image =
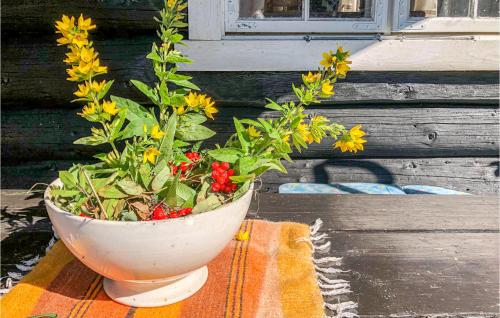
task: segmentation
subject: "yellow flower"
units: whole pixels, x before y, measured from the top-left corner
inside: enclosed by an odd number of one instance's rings
[[[327,96],[333,95],[334,94],[333,89],[333,85],[328,81],[326,81],[322,84],[321,89],[322,93]]]
[[[182,115],[182,114],[186,113],[187,110],[188,109],[183,106],[181,106],[177,108],[176,111],[178,115]]]
[[[350,68],[348,64],[350,64],[353,62],[345,60],[343,61],[339,61],[336,65],[336,74],[341,77],[345,77]]]
[[[91,18],[85,19],[84,18],[82,13],[78,19],[78,29],[80,30],[87,31],[92,30],[96,28],[96,25],[92,25],[92,23]]]
[[[257,138],[261,136],[261,133],[257,130],[256,129],[254,126],[249,126],[247,129],[248,135],[252,138]]]
[[[154,125],[152,129],[151,135],[152,137],[153,138],[158,140],[162,138],[165,134],[162,130],[161,132],[159,125]]]
[[[321,74],[319,73],[313,73],[309,71],[307,75],[303,75],[303,80],[307,83],[312,83],[317,81],[321,78]]]
[[[203,103],[204,111],[206,116],[212,119],[214,119],[213,114],[217,113],[219,111],[214,107],[215,103],[210,97],[203,96]]]
[[[116,106],[116,103],[111,101],[103,101],[103,104],[102,104],[104,112],[109,114],[112,115],[112,116],[117,114],[119,110]]]
[[[143,157],[143,161],[144,163],[149,162],[152,164],[154,164],[156,160],[156,157],[160,155],[160,152],[154,147],[150,147],[144,152]]]
[[[309,144],[310,144],[313,142],[313,138],[311,133],[308,129],[308,128],[307,124],[303,123],[300,123],[297,127],[297,133],[301,136],[303,140]]]
[[[184,97],[186,104],[191,108],[195,108],[199,106],[199,98],[197,93],[190,92],[188,95]]]
[[[94,81],[92,82],[91,87],[94,92],[99,93],[103,88],[106,84],[106,81],[104,80],[100,82]]]
[[[96,57],[97,59],[97,54],[94,50],[94,48],[92,48],[82,47],[79,53],[80,60],[84,62],[85,63],[91,63]]]
[[[322,65],[326,68],[330,68],[336,61],[336,56],[332,54],[334,53],[331,51],[327,52],[325,52],[321,55],[323,55],[323,60],[319,63]]]
[[[235,239],[239,241],[247,241],[249,238],[249,231],[241,231],[241,230],[235,235]]]
[[[107,67],[103,66],[100,66],[100,62],[98,58],[89,63],[85,63],[82,59],[78,65],[74,65],[71,69],[66,69],[69,76],[66,80],[73,81],[79,81],[87,79],[92,75],[95,75],[107,73]]]
[[[83,116],[88,116],[94,114],[96,111],[96,106],[95,104],[91,102],[86,106],[84,106],[81,113],[78,113],[78,115]]]
[[[348,133],[343,135],[341,139],[336,142],[334,148],[340,148],[343,153],[347,151],[357,153],[358,150],[363,151],[364,149],[363,144],[367,141],[361,138],[367,134],[361,130],[362,125],[358,125],[350,129]]]
[[[63,33],[61,34],[67,33],[73,30],[75,26],[75,19],[76,18],[72,17],[71,18],[65,15],[63,15],[61,21],[56,21],[56,25],[55,25],[57,30],[56,33]]]
[[[90,90],[90,86],[88,82],[83,83],[85,84],[78,84],[78,86],[79,90],[73,93],[78,97],[85,97],[89,94]]]
[[[172,8],[174,5],[176,1],[177,0],[168,0],[167,3],[168,8]]]

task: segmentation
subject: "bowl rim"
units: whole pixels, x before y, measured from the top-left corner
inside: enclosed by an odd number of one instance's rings
[[[127,221],[105,220],[98,219],[79,216],[64,210],[55,205],[55,204],[50,198],[50,191],[52,186],[56,186],[62,184],[60,177],[51,182],[44,192],[44,201],[45,205],[58,213],[65,215],[69,217],[73,217],[91,222],[97,223],[112,224],[150,224],[162,222],[173,222],[185,220],[185,217],[171,219],[157,220],[135,221]],[[254,183],[252,183],[249,188],[247,192],[238,199],[238,200],[230,202],[214,209],[202,213],[192,214],[188,215],[186,219],[189,218],[194,218],[221,210],[232,206],[246,198],[253,193],[254,187]]]

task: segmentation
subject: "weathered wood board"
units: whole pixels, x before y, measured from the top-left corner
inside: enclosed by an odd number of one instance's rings
[[[288,174],[270,171],[261,177],[262,184],[256,184],[264,192],[277,192],[279,185],[288,182],[314,182],[318,183],[339,182],[370,182],[405,185],[418,184],[441,186],[461,191],[477,194],[499,193],[499,162],[497,158],[411,158],[389,159],[375,159],[305,159],[297,160],[292,164],[285,163]],[[64,170],[71,166],[72,161],[57,161],[27,162],[2,166],[2,187],[14,189],[29,188],[36,183],[43,182],[48,183],[56,178],[59,170]]]
[[[326,106],[312,108],[310,112],[322,115],[350,127],[361,123],[368,134],[367,139],[366,150],[357,154],[357,157],[449,157],[497,156],[499,149],[499,114],[497,107],[420,107],[414,108],[376,105],[369,107]],[[6,164],[22,160],[87,159],[100,150],[93,147],[74,145],[72,141],[89,134],[89,123],[76,115],[77,109],[35,109],[33,110],[5,110],[1,113],[3,134],[2,147],[2,158]],[[216,119],[207,123],[218,134],[206,144],[223,143],[233,131],[233,117],[245,118],[270,117],[278,116],[276,112],[267,111],[257,107],[221,107]],[[305,151],[293,156],[303,158],[354,157],[351,153],[342,153],[332,149],[333,140],[327,139],[321,144],[313,144]]]
[[[493,317],[498,316],[499,242],[498,213],[499,204],[497,197],[463,196],[379,196],[357,195],[292,195],[260,194],[252,203],[248,216],[277,221],[289,220],[311,224],[318,217],[324,221],[323,232],[327,233],[333,247],[326,255],[343,256],[341,268],[349,271],[341,276],[350,281],[353,293],[348,298],[359,303],[359,314],[363,317],[387,316],[398,317],[459,317],[470,316]],[[10,270],[23,256],[41,253],[51,236],[50,226],[40,197],[29,197],[14,191],[2,190],[2,271]]]
[[[396,103],[400,104],[429,102],[481,104],[498,105],[498,72],[433,72],[426,74],[422,72],[354,72],[336,85],[336,95],[330,100],[339,103]],[[66,50],[56,45],[56,35],[43,37],[23,36],[15,38],[2,39],[2,100],[4,108],[37,107],[55,107],[68,104],[75,89],[75,84],[66,81],[65,65],[62,61]],[[290,98],[291,82],[300,83],[301,79],[299,72],[198,72],[193,74],[195,82],[219,102],[244,105],[254,104],[263,106],[266,97],[281,100]],[[135,88],[131,88],[130,79],[137,79],[151,84],[154,80],[150,60],[145,59],[154,38],[154,32],[151,36],[139,35],[127,37],[96,38],[95,44],[103,63],[109,67],[109,73],[106,77],[116,79],[112,94],[131,97],[142,102],[146,101]]]

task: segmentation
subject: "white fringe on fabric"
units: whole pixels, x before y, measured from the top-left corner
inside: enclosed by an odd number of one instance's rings
[[[13,272],[8,272],[6,276],[0,277],[0,295],[3,295],[9,292],[24,276],[30,272],[41,259],[42,255],[35,255],[34,257],[26,260],[22,260],[20,263],[15,265],[17,271]],[[47,253],[56,241],[57,237],[55,231],[53,236],[45,249],[45,253]]]
[[[326,252],[331,246],[331,241],[321,244],[324,239],[328,237],[327,233],[319,233],[323,223],[321,219],[317,219],[314,224],[310,228],[310,238],[299,238],[296,242],[303,242],[309,245],[313,252],[312,259],[316,272],[318,285],[324,298],[324,307],[327,313],[332,315],[325,315],[325,318],[357,318],[358,316],[356,311],[358,304],[352,301],[341,301],[340,296],[344,296],[352,292],[348,281],[335,277],[339,274],[349,272],[348,270],[343,270],[338,267],[341,265],[342,257],[315,257],[315,252]],[[330,299],[327,302],[326,298]]]

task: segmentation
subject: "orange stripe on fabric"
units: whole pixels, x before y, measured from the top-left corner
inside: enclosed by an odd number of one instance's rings
[[[94,281],[88,291],[84,298],[79,304],[78,309],[77,308],[70,314],[69,318],[81,318],[86,312],[90,305],[93,301],[99,292],[102,288],[102,276],[98,276]]]
[[[224,318],[234,318],[235,301],[236,301],[237,284],[240,270],[241,258],[243,251],[243,247],[246,241],[236,241],[235,251],[231,266],[229,287],[227,294],[225,311]],[[249,223],[247,220],[242,226],[240,230],[246,232],[249,225]]]
[[[74,259],[65,267],[46,289],[40,298],[41,301],[36,305],[32,312],[32,315],[37,315],[49,312],[58,314],[58,317],[68,317],[73,309],[86,295],[90,287],[98,275],[76,259]]]
[[[180,317],[185,318],[215,318],[224,317],[224,313],[226,301],[226,296],[229,289],[230,273],[232,262],[232,258],[234,254],[236,246],[236,241],[232,240],[218,256],[213,261],[208,264],[208,269],[209,273],[207,282],[203,288],[194,295],[183,302],[182,312]]]
[[[174,304],[162,307],[150,308],[140,308],[136,309],[135,314],[134,312],[133,318],[176,318],[180,317],[181,309],[183,305],[183,302],[179,302]],[[195,318],[195,316],[192,317]]]
[[[107,296],[102,288],[100,288],[98,293],[94,300],[90,304],[87,311],[81,317],[90,318],[125,318],[127,314],[131,308],[127,306],[117,303],[113,301]]]
[[[323,302],[319,287],[317,286],[316,273],[311,259],[312,251],[308,244],[304,242],[296,242],[300,238],[309,238],[310,234],[308,225],[293,223],[283,223],[281,227],[279,251],[278,252],[278,265],[280,284],[280,296],[284,317],[291,318],[320,318],[324,317]]]
[[[246,260],[244,265],[245,269],[242,281],[242,291],[240,301],[240,315],[242,318],[261,317],[276,317],[268,315],[268,311],[263,315],[258,316],[259,307],[261,303],[260,299],[264,297],[271,297],[270,301],[272,306],[278,307],[278,311],[282,311],[279,307],[279,293],[275,291],[274,295],[270,294],[263,294],[265,291],[263,287],[267,282],[270,277],[266,277],[266,273],[270,265],[270,260],[273,259],[272,255],[278,244],[278,233],[276,224],[267,222],[257,221],[253,221],[249,241],[249,246],[247,250]],[[273,278],[277,280],[277,277],[271,277]]]
[[[64,267],[74,259],[73,255],[70,253],[61,241],[54,244],[47,254],[37,265],[34,270],[24,277],[20,283],[16,286],[6,295],[2,297],[0,304],[2,317],[17,318],[25,318],[31,315],[39,300],[45,300],[40,298],[44,291],[59,274]]]

